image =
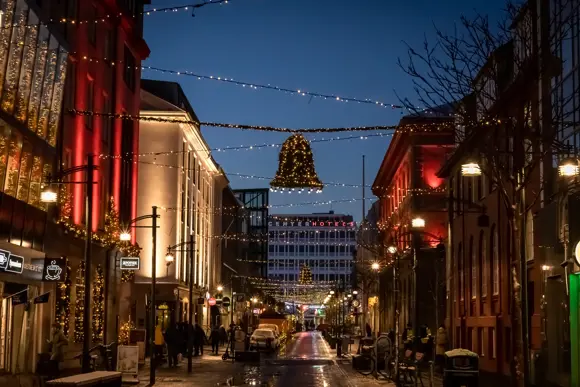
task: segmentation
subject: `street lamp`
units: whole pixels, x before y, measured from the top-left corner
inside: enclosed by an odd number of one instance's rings
[[[567,158],[563,160],[559,164],[558,168],[560,177],[561,176],[566,177],[571,177],[576,176],[580,173],[580,169],[579,164],[577,159],[573,158]]]
[[[388,253],[393,254],[395,254],[397,251],[397,247],[395,246],[389,246],[387,249]]]
[[[359,294],[358,293],[358,291],[357,290],[353,290],[352,294],[355,295]]]
[[[412,219],[411,224],[412,228],[424,228],[425,226],[425,221],[423,218],[419,217],[416,217]]]
[[[84,278],[85,294],[83,302],[83,335],[82,358],[82,372],[86,373],[90,372],[90,356],[89,352],[90,348],[90,315],[91,305],[90,301],[91,289],[91,261],[93,200],[94,176],[94,172],[98,167],[94,165],[93,154],[87,154],[87,164],[70,168],[60,171],[54,179],[49,174],[47,177],[47,185],[53,184],[57,185],[62,184],[82,184],[86,185],[86,217],[85,232],[86,234],[84,254],[85,268]],[[41,202],[46,203],[55,203],[58,198],[57,194],[48,187],[41,192]],[[62,181],[64,177],[79,172],[85,172],[85,181],[74,181],[66,182]]]
[[[123,231],[120,235],[119,237],[120,241],[130,241],[131,239],[131,234],[127,231]]]
[[[220,294],[223,290],[223,286],[222,285],[218,285],[217,288],[217,290]]]
[[[129,221],[127,227],[140,228],[152,228],[152,263],[151,268],[152,272],[151,281],[150,314],[149,340],[150,356],[150,381],[149,385],[152,386],[155,384],[155,349],[154,340],[155,336],[156,298],[156,261],[157,227],[157,219],[161,216],[157,214],[158,206],[152,206],[152,214],[140,216]],[[149,226],[139,226],[135,223],[147,219],[152,219],[152,224]],[[122,232],[119,237],[121,241],[126,241],[131,239],[129,232]],[[85,322],[89,321],[87,316]],[[127,234],[130,237],[127,239]]]
[[[377,262],[373,262],[371,265],[372,270],[378,271],[380,268],[380,264]]]
[[[334,295],[335,294],[334,290],[330,290],[329,294],[332,295]]]
[[[482,173],[481,168],[478,163],[474,162],[468,162],[466,163],[461,165],[461,172],[462,176],[467,177],[474,177],[481,176]]]

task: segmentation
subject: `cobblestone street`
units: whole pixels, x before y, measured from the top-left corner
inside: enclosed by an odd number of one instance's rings
[[[365,387],[380,386],[391,387],[391,383],[384,381],[378,381],[369,376],[365,377],[352,370],[349,359],[336,361],[336,357],[319,333],[314,332],[298,333],[293,340],[288,343],[287,347],[282,347],[277,355],[263,353],[259,364],[247,364],[229,361],[222,361],[220,356],[205,355],[201,358],[195,358],[192,375],[187,373],[187,362],[185,358],[177,368],[170,369],[165,366],[157,370],[156,386],[167,387],[195,386],[200,387],[224,385],[251,386],[288,387],[292,386],[309,387]],[[148,386],[149,378],[148,369],[144,369],[140,374],[141,386]]]

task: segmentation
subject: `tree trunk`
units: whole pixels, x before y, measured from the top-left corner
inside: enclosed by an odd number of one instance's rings
[[[521,213],[518,209],[513,212],[508,221],[511,226],[512,233],[511,238],[513,242],[512,247],[513,255],[511,265],[512,306],[511,314],[512,338],[513,348],[511,365],[513,386],[524,387],[524,352],[522,336],[523,323],[522,306],[522,291],[522,277],[520,268],[522,259],[524,259],[521,254],[521,237],[520,232],[523,228],[522,223],[523,218]]]

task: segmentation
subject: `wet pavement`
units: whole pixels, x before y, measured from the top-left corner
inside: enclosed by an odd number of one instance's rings
[[[296,334],[286,345],[282,345],[277,353],[262,352],[259,363],[252,364],[228,361],[222,361],[220,356],[210,356],[206,355],[200,359],[196,357],[192,374],[187,374],[187,362],[183,361],[177,369],[160,368],[157,373],[156,386],[165,387],[174,387],[195,386],[199,387],[220,386],[256,386],[279,387],[353,387],[392,386],[387,381],[378,381],[371,377],[365,377],[353,371],[348,359],[337,360],[335,352],[331,350],[328,344],[318,332],[302,332]],[[143,370],[141,386],[147,385],[148,379],[148,370]]]

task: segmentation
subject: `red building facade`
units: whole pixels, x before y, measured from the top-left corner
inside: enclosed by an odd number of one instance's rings
[[[437,172],[452,148],[453,142],[453,132],[449,124],[449,116],[428,115],[420,116],[407,116],[400,121],[400,131],[396,133],[386,153],[373,185],[373,192],[380,200],[380,219],[378,223],[381,231],[381,245],[386,246],[396,245],[401,258],[400,283],[401,289],[400,306],[400,324],[411,323],[415,326],[426,324],[434,331],[438,322],[443,322],[444,308],[444,277],[438,278],[432,276],[440,269],[440,252],[437,248],[441,243],[445,244],[447,236],[447,215],[445,211],[444,181],[436,176]],[[392,282],[392,274],[386,273],[382,277],[380,294],[391,294],[390,298],[379,300],[384,314],[381,318],[381,330],[393,328],[394,320]],[[420,229],[412,229],[412,221],[417,218],[424,220],[426,224]],[[418,283],[430,283],[433,288],[429,293],[416,288]],[[439,296],[440,300],[432,299],[435,293]]]
[[[149,1],[112,0],[90,1],[70,0],[66,6],[67,18],[80,21],[89,21],[84,23],[67,23],[63,28],[71,47],[70,63],[68,70],[65,109],[138,115],[140,107],[140,64],[149,54],[149,49],[142,37],[142,17],[143,5]],[[114,120],[106,117],[86,117],[78,115],[65,115],[62,136],[62,167],[67,168],[86,164],[89,155],[93,155],[95,163],[98,167],[96,174],[97,185],[94,190],[93,207],[93,230],[102,229],[109,197],[113,196],[122,222],[136,217],[137,177],[137,167],[131,155],[138,152],[139,121]],[[74,222],[81,225],[84,221],[84,186],[75,184],[72,193]],[[83,181],[83,172],[73,178]],[[123,158],[109,157],[123,154]]]

